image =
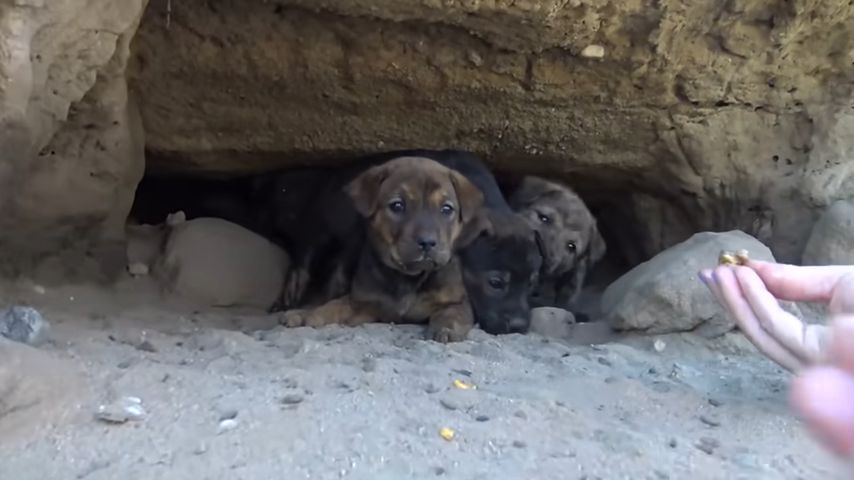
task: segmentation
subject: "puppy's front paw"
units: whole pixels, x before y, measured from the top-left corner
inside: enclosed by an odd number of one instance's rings
[[[289,310],[283,313],[280,319],[280,323],[285,326],[291,328],[300,327],[305,326],[308,319],[308,310],[294,309],[293,310]]]
[[[310,275],[307,269],[299,268],[291,271],[286,281],[281,301],[281,307],[284,309],[295,306],[302,300],[310,280]]]
[[[283,295],[280,294],[277,298],[275,302],[269,307],[268,312],[272,314],[280,312],[285,310],[285,304],[284,300]]]
[[[438,329],[428,328],[428,338],[440,343],[452,343],[466,340],[468,333],[466,330],[465,332],[448,328],[440,328]]]

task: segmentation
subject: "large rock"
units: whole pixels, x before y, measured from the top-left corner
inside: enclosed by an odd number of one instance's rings
[[[144,166],[142,125],[133,101],[129,100],[125,72],[130,53],[129,46],[147,2],[143,0],[20,0],[4,2],[0,12],[0,93],[0,148],[4,152],[0,165],[0,236],[2,273],[16,273],[34,268],[46,255],[63,252],[46,273],[47,280],[71,276],[115,278],[124,265],[124,221],[132,202],[134,189],[142,175]]]
[[[733,251],[747,249],[751,258],[768,261],[775,261],[770,249],[742,231],[731,231],[723,233],[699,233],[636,267],[608,287],[601,300],[606,321],[618,330],[658,334],[682,332],[692,332],[707,338],[712,338],[730,331],[735,327],[732,317],[722,308],[699,278],[698,273],[701,269],[715,266],[721,250]],[[800,317],[798,307],[788,303],[784,307]]]
[[[802,265],[854,265],[854,202],[850,201],[837,201],[829,207],[815,224],[804,251],[802,261]]]
[[[267,309],[274,303],[281,291],[289,263],[289,258],[283,250],[257,234],[238,225],[217,218],[198,218],[172,226],[161,257],[154,263],[153,272],[167,293],[185,297],[217,307],[243,306]]]

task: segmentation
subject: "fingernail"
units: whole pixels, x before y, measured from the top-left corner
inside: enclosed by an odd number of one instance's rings
[[[698,271],[698,276],[701,281],[708,286],[708,280],[702,271],[700,271],[699,273]]]

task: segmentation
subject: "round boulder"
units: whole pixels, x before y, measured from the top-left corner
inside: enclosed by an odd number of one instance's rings
[[[609,324],[619,331],[637,331],[649,334],[692,332],[706,338],[715,338],[736,328],[734,320],[716,300],[699,278],[697,273],[703,268],[716,267],[720,251],[747,250],[751,259],[774,262],[775,258],[768,247],[746,233],[738,230],[720,233],[704,232],[695,234],[685,241],[666,250],[634,268],[609,286],[604,293],[601,302],[601,307]],[[782,302],[783,307],[800,318],[801,312],[797,305],[790,302]]]

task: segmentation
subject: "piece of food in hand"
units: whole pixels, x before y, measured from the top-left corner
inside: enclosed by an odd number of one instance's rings
[[[722,251],[719,256],[718,261],[718,265],[745,265],[749,259],[748,255],[748,251],[744,249],[741,249],[735,252]]]

